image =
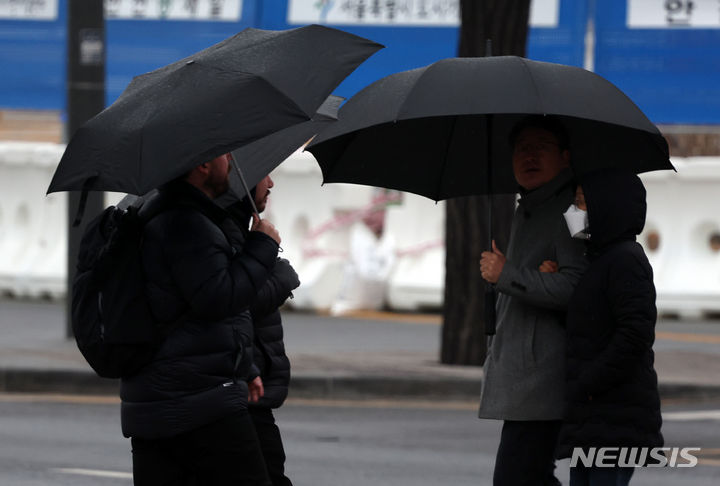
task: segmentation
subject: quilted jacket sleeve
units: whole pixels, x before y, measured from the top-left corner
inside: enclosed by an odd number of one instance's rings
[[[206,217],[196,211],[169,211],[150,222],[145,238],[156,241],[162,249],[161,256],[169,270],[172,280],[193,314],[206,319],[217,320],[237,314],[248,307],[266,281],[277,256],[278,244],[271,238],[263,233],[251,232],[241,251],[231,246],[222,231]]]
[[[623,381],[628,372],[644,362],[653,345],[656,319],[655,292],[651,270],[644,257],[636,252],[624,252],[615,258],[608,272],[607,301],[614,326],[612,336],[608,344],[579,377],[579,385],[582,391],[590,395],[601,393]]]

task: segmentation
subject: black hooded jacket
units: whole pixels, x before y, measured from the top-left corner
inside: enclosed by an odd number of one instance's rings
[[[277,408],[281,406],[287,397],[290,379],[290,362],[286,354],[284,343],[284,333],[279,308],[300,284],[297,274],[286,259],[278,258],[275,263],[265,284],[259,290],[250,307],[254,330],[254,363],[258,370],[264,386],[264,396],[256,403],[250,403],[250,407]],[[240,244],[249,236],[247,230],[251,218],[252,210],[247,198],[243,199],[227,208],[242,231],[230,236]],[[253,188],[251,196],[255,196]]]
[[[652,348],[654,340],[656,319],[655,294],[652,269],[642,248],[635,240],[644,227],[646,213],[645,190],[638,176],[628,172],[612,169],[592,173],[579,180],[584,192],[588,211],[590,239],[588,245],[589,268],[576,287],[567,314],[567,343],[566,416],[559,440],[558,457],[570,457],[573,447],[620,447],[625,446],[662,447],[660,403]]]
[[[193,186],[183,181],[176,181],[161,188],[159,195],[146,203],[148,211],[163,210],[146,224],[143,237],[142,256],[148,300],[155,319],[169,325],[169,332],[152,362],[135,375],[121,381],[121,413],[123,434],[128,437],[155,439],[171,437],[245,410],[247,406],[248,387],[245,380],[251,379],[253,327],[248,307],[267,279],[277,256],[278,244],[262,232],[252,232],[241,246],[231,243],[226,234],[233,224],[229,215]]]

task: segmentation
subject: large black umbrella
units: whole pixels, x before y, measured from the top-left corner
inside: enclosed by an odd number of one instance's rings
[[[324,182],[358,183],[412,192],[437,200],[460,196],[516,192],[517,186],[512,173],[509,134],[515,123],[529,114],[555,115],[565,127],[569,136],[572,167],[578,174],[601,167],[622,166],[638,172],[673,168],[669,161],[667,143],[656,127],[624,93],[604,78],[582,68],[535,61],[513,56],[445,59],[424,67],[391,75],[375,82],[348,100],[339,113],[339,121],[320,133],[308,147],[321,166]]]
[[[555,115],[564,126],[569,136],[572,167],[577,174],[603,167],[622,166],[638,172],[673,168],[669,160],[667,143],[658,130],[625,94],[604,78],[581,68],[535,61],[513,56],[444,59],[425,67],[393,74],[375,82],[348,100],[338,113],[339,121],[320,133],[308,147],[321,166],[324,182],[356,183],[407,191],[438,200],[461,196],[517,192],[517,184],[512,173],[509,137],[514,125],[527,115]],[[486,287],[486,334],[495,334],[494,288]]]
[[[344,98],[332,95],[325,100],[311,120],[296,124],[268,135],[243,146],[231,152],[234,169],[229,174],[230,190],[216,198],[214,202],[225,209],[240,200],[267,175],[297,150],[307,143],[328,124],[337,120],[337,111]],[[142,196],[127,195],[116,206],[123,209],[131,205],[138,207],[150,198],[157,194],[158,190],[154,189]],[[249,199],[251,204],[256,213],[258,212],[253,200]]]
[[[109,107],[83,125],[70,140],[47,192],[69,190],[101,190],[123,192],[140,195],[182,174],[196,165],[289,126],[309,120],[335,87],[361,63],[382,46],[363,38],[328,27],[312,25],[284,31],[247,29],[198,53],[149,73],[135,77],[118,99]]]

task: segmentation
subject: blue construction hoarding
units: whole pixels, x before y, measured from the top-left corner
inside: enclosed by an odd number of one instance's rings
[[[35,108],[58,109],[64,105],[66,44],[66,18],[64,1],[60,5],[49,3],[46,9],[27,12],[21,11],[0,11],[0,64],[2,71],[0,78],[0,108]]]
[[[656,123],[679,124],[720,124],[720,0],[605,0],[597,2],[595,18],[596,34],[595,63],[594,70],[621,88]]]
[[[337,94],[341,96],[350,96],[371,82],[394,72],[421,67],[441,59],[457,55],[459,28],[459,0],[406,0],[402,1],[342,0],[323,2],[315,0],[270,0],[263,3],[262,26],[271,29],[286,29],[309,23],[323,23],[373,40],[386,46],[362,65],[338,87]],[[567,2],[567,8],[560,8],[560,0],[535,0],[535,8],[531,20],[530,38],[528,48],[530,55],[537,59],[578,65],[582,65],[582,44],[586,14],[582,2]]]
[[[319,22],[363,36],[388,46],[369,59],[335,91],[346,98],[373,81],[390,73],[422,66],[456,54],[459,25],[459,0],[105,0],[107,48],[107,103],[113,102],[134,75],[144,73],[207,47],[247,27],[283,29]],[[657,123],[720,123],[718,76],[720,64],[720,21],[708,22],[703,10],[708,4],[720,5],[720,0],[533,0],[528,51],[529,58],[582,66],[586,61],[586,33],[588,25],[594,25],[596,35],[593,55],[595,70],[619,86]],[[4,73],[0,80],[0,108],[63,109],[65,102],[66,0],[16,0],[0,3],[0,57]],[[660,26],[651,11],[679,20],[684,7],[691,20]]]
[[[423,66],[439,59],[456,56],[459,25],[459,0],[453,0],[200,0],[106,0],[107,70],[107,99],[110,104],[135,75],[146,72],[195,52],[247,27],[270,29],[286,29],[310,23],[323,23],[370,38],[387,46],[362,66],[339,87],[337,94],[347,97],[371,82],[393,72]],[[5,68],[14,75],[1,81],[0,106],[16,108],[42,108],[61,109],[64,105],[65,0],[28,0],[28,5],[43,5],[43,20],[31,20],[32,15],[21,18],[0,11],[0,42],[3,46],[0,58]],[[587,14],[584,2],[562,2],[558,0],[536,0],[533,4],[533,25],[530,36],[529,53],[532,58],[581,65],[583,53],[582,41]]]

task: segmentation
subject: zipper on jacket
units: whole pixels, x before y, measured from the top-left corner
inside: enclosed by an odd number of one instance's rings
[[[244,347],[242,341],[242,337],[240,333],[237,328],[233,327],[233,336],[236,346],[236,353],[233,372],[233,383],[238,385],[238,372],[244,356]]]
[[[105,341],[105,329],[103,315],[104,314],[103,309],[103,295],[101,291],[98,294],[97,304],[98,312],[98,317],[100,328],[100,337],[101,341]]]

